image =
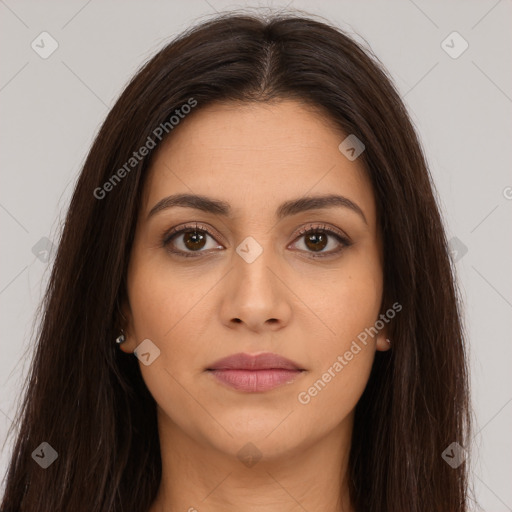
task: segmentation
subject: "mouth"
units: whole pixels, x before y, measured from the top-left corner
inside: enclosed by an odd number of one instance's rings
[[[219,360],[206,369],[217,380],[235,390],[246,392],[266,392],[292,382],[306,370],[294,362],[276,354],[266,353],[255,355],[240,353]]]

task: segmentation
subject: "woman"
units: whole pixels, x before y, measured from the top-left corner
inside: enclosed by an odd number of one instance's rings
[[[460,306],[443,227],[425,158],[403,103],[377,59],[337,28],[301,15],[264,18],[231,13],[192,28],[164,48],[138,72],[110,112],[89,153],[72,198],[44,304],[44,312],[26,394],[17,418],[19,427],[1,510],[49,511],[325,511],[462,512],[467,510],[468,384]]]

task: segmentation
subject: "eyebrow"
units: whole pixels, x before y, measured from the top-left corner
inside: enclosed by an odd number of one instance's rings
[[[286,201],[279,206],[276,212],[276,218],[279,220],[305,211],[337,207],[341,207],[349,209],[358,214],[364,221],[367,225],[367,220],[361,208],[355,203],[346,197],[339,195],[329,195],[304,197],[297,199]],[[192,194],[176,194],[164,198],[154,205],[148,215],[148,219],[162,211],[174,207],[185,207],[192,208],[209,213],[229,217],[232,212],[231,206],[227,202],[205,196]]]

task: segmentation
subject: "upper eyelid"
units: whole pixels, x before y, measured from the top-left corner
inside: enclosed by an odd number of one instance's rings
[[[179,234],[183,234],[183,231],[192,230],[196,229],[200,231],[206,232],[209,236],[216,238],[215,234],[217,231],[210,227],[208,228],[204,225],[198,222],[194,223],[196,222],[188,224],[180,225],[165,232],[163,236],[163,240],[167,242],[171,238]],[[217,235],[219,238],[224,239],[224,237],[220,235]]]
[[[351,242],[350,238],[343,230],[324,224],[326,223],[321,223],[321,225],[314,225],[314,223],[311,223],[298,231],[297,236],[303,236],[309,232],[307,231],[325,231],[331,234],[337,235],[345,241],[347,242]]]

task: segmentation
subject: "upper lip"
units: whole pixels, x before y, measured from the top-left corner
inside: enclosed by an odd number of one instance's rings
[[[254,355],[243,353],[237,353],[216,361],[207,368],[207,370],[224,370],[228,369],[245,370],[283,369],[292,370],[303,370],[298,364],[288,359],[273,353],[262,353]]]

